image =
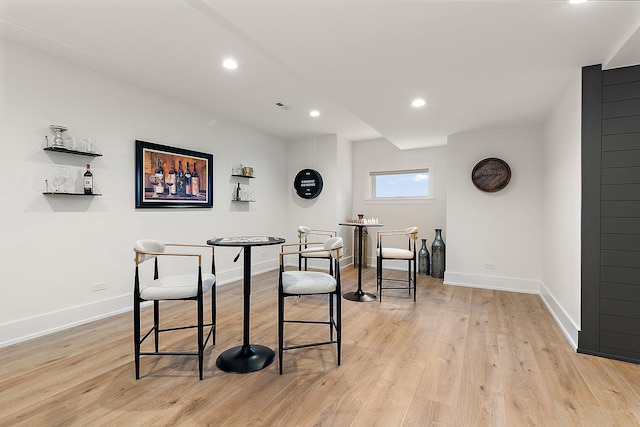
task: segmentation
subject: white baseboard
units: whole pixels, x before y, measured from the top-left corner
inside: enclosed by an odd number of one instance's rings
[[[128,311],[132,309],[132,294],[127,294],[107,299],[69,308],[7,323],[0,325],[0,337],[2,337],[0,348],[80,325]]]
[[[572,346],[575,351],[578,347],[578,336],[580,328],[575,323],[567,314],[566,312],[549,291],[545,285],[541,282],[541,290],[540,295],[545,304],[552,315],[563,332],[565,336]]]
[[[508,277],[459,273],[445,271],[444,284],[488,289],[526,293],[540,294],[541,281],[537,280]]]
[[[340,267],[343,268],[352,265],[352,256],[348,256],[340,260]]]

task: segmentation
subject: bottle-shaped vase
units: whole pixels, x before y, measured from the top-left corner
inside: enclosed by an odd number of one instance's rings
[[[427,239],[422,239],[422,245],[418,253],[418,275],[430,275],[430,255],[426,245]]]
[[[445,266],[445,243],[442,238],[441,229],[435,229],[435,237],[432,243],[432,251],[431,255],[432,259],[431,276],[435,278],[444,278]]]

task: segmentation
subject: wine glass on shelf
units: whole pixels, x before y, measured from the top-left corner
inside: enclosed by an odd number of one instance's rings
[[[62,166],[56,165],[53,169],[52,185],[54,193],[64,193],[66,190],[66,186],[65,179],[63,175]]]
[[[65,166],[61,167],[61,174],[64,185],[64,191],[67,192],[73,192],[74,187],[73,178],[69,167]]]
[[[95,153],[96,151],[95,141],[94,138],[86,138],[86,151],[89,153]]]

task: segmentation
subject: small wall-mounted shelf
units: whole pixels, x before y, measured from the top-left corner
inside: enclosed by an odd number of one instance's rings
[[[101,196],[102,194],[95,192],[91,194],[86,194],[83,192],[72,191],[77,190],[69,166],[54,165],[54,174],[51,178],[51,185],[48,178],[44,180],[45,183],[43,195],[48,196]],[[91,150],[78,150],[69,148],[62,145],[62,141],[60,133],[67,130],[65,126],[51,125],[50,127],[56,134],[56,138],[53,145],[49,145],[49,139],[45,136],[47,146],[43,148],[44,151],[61,153],[65,155],[75,155],[91,157],[99,157],[103,154],[96,150],[92,142],[90,146]],[[89,162],[87,159],[87,171],[89,168]],[[80,177],[84,179],[84,175]],[[93,187],[94,192],[96,187]]]
[[[79,193],[59,192],[43,192],[44,195],[63,196],[102,196],[102,194],[96,193],[91,194]]]
[[[253,195],[252,186],[248,184],[240,184],[241,180],[237,180],[233,191],[232,202],[247,203],[255,202],[255,199],[253,199]],[[232,172],[231,177],[234,178],[254,178],[254,175],[233,174]]]
[[[81,151],[69,149],[65,147],[51,146],[43,148],[43,150],[48,151],[64,153],[69,154],[81,155],[85,156],[96,157],[102,156],[102,154],[97,152],[93,152]]]

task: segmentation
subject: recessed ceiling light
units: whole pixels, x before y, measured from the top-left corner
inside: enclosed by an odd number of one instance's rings
[[[419,107],[423,107],[426,103],[427,102],[423,99],[419,98],[418,99],[414,99],[411,103],[412,107],[419,108]]]
[[[320,114],[321,113],[317,110],[314,110],[310,111],[309,115],[312,117],[318,117]]]
[[[569,0],[569,3],[572,4],[578,4],[586,2],[588,0]]]
[[[232,70],[234,70],[238,68],[238,66],[237,62],[233,59],[229,58],[224,60],[222,65],[226,68]]]

